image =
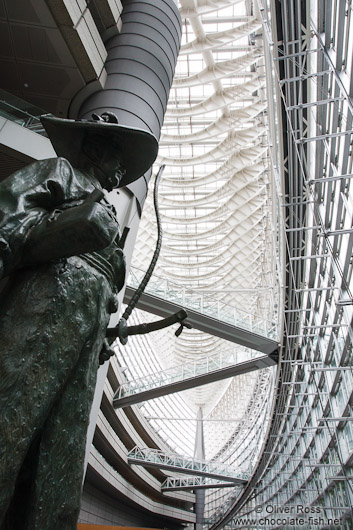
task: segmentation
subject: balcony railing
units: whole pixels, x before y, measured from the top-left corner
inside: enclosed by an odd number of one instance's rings
[[[5,91],[0,89],[0,116],[1,116],[17,124],[43,136],[47,136],[44,128],[40,121],[40,116],[47,113],[45,111]]]

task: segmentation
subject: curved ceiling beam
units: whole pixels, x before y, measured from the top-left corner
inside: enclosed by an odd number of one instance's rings
[[[235,194],[230,201],[214,209],[209,213],[195,217],[184,218],[168,216],[168,222],[172,224],[173,220],[178,225],[181,221],[186,225],[198,224],[203,221],[210,221],[217,220],[228,212],[232,212],[234,217],[238,217],[237,222],[241,222],[240,216],[242,217],[241,213],[245,203],[248,205],[250,201],[254,201],[258,196],[254,194],[252,197],[243,200],[240,205],[237,201],[237,198],[239,202],[240,197]],[[207,234],[212,235],[217,235],[217,230],[207,228],[205,232],[198,232],[199,238],[208,237]],[[193,237],[193,234],[185,234],[185,240],[187,240],[189,236]],[[255,206],[252,215],[256,216],[256,209]],[[263,200],[261,200],[258,207],[263,206]],[[242,230],[242,227],[237,227],[237,229]],[[250,215],[251,211],[247,214]]]
[[[250,155],[253,148],[261,143],[261,138],[265,132],[265,127],[253,127],[246,129],[242,129],[239,131],[229,133],[227,137],[214,148],[207,152],[201,155],[187,158],[180,158],[157,156],[156,163],[161,165],[178,166],[186,166],[203,164],[223,158],[233,152],[233,157],[237,154],[236,149],[239,153],[239,155],[247,153],[248,151]]]
[[[237,114],[238,110],[231,110],[227,116],[222,116],[218,119],[214,121],[208,126],[201,130],[190,134],[178,135],[162,134],[160,144],[163,145],[190,143],[203,140],[208,140],[213,137],[226,133],[238,124]]]
[[[264,148],[257,147],[247,150],[245,149],[229,159],[227,161],[220,169],[223,173],[215,177],[217,174],[217,170],[211,173],[202,179],[199,179],[202,187],[202,180],[205,184],[208,182],[212,182],[212,177],[224,180],[228,182],[235,180],[242,183],[239,189],[239,191],[244,187],[249,186],[254,183],[260,182],[260,177],[265,171],[261,164],[256,164],[256,160],[264,154]],[[200,205],[199,201],[203,201],[204,197],[201,197],[197,199],[188,199],[183,201],[184,208]],[[165,202],[164,205],[172,205],[178,208],[182,207],[182,204],[177,199],[173,199],[172,203]],[[219,190],[208,193],[208,200],[212,198],[212,194],[217,193]],[[210,205],[216,206],[214,200]],[[254,165],[254,168],[250,167],[252,161]],[[241,178],[247,175],[247,178]],[[161,205],[161,209],[163,209],[163,205]]]
[[[184,260],[181,264],[184,269],[184,267],[188,270],[194,269],[198,269],[201,267],[206,267],[212,265],[223,266],[223,261],[231,258],[234,259],[234,249],[230,246],[222,251],[222,255],[218,254],[210,258],[204,260],[197,263],[185,263]],[[257,238],[252,240],[252,244],[248,244],[246,250],[247,251],[242,254],[252,256],[259,255],[263,249],[263,243]],[[171,257],[172,258],[163,257],[162,262],[165,266],[175,267],[175,256]],[[184,254],[180,254],[180,258],[184,258]]]
[[[203,187],[207,184],[216,182],[219,180],[218,169],[201,177],[195,178],[171,178],[173,177],[164,178],[163,183],[163,187],[160,192],[163,193],[163,188],[168,187],[173,189],[179,187],[186,188]],[[249,167],[246,166],[241,168],[235,169],[230,163],[228,168],[223,167],[222,179],[227,179],[233,176],[238,175],[239,178],[249,179],[250,180],[259,178],[260,175],[267,170],[267,169],[262,162],[257,162],[259,163],[253,164]]]
[[[188,107],[168,108],[165,117],[166,121],[170,117],[174,118],[181,117],[189,117],[216,111],[234,103],[238,99],[243,98],[253,98],[252,94],[259,89],[259,84],[257,78],[252,78],[252,79],[244,83],[233,86],[225,89],[220,92],[216,92],[211,96],[200,103],[195,104]],[[254,117],[266,107],[264,103],[257,97],[252,104],[238,109],[240,115],[239,120],[241,121],[250,115],[250,117]],[[168,123],[165,124],[167,127]]]
[[[234,254],[224,261],[224,262],[222,269],[217,268],[217,272],[215,267],[206,267],[206,269],[210,268],[213,270],[205,270],[205,272],[202,272],[200,267],[197,272],[194,276],[189,274],[181,274],[174,271],[168,270],[168,277],[179,282],[191,281],[195,280],[196,282],[198,279],[204,280],[211,279],[211,286],[214,282],[215,271],[221,278],[225,278],[230,279],[233,274],[238,275],[240,270],[234,271]],[[244,271],[248,271],[251,265],[255,264],[255,268],[258,268],[259,261],[257,255],[248,262],[243,264]],[[259,278],[257,273],[254,280]],[[224,283],[227,285],[229,283],[228,281]]]
[[[212,67],[208,66],[198,73],[187,77],[175,77],[173,83],[174,88],[199,86],[204,84],[220,80],[240,72],[243,73],[246,69],[250,67],[261,57],[260,53],[257,50],[243,55],[234,59],[215,63]]]
[[[239,241],[242,241],[242,235],[235,233],[234,228],[232,228],[231,231],[226,234],[220,239],[216,242],[197,249],[198,255],[208,254],[214,252],[218,253],[225,248],[226,250]],[[247,245],[252,249],[253,244],[257,244],[259,240],[258,239],[258,230],[251,230],[255,233],[252,235],[248,233],[247,241],[248,241]],[[180,251],[168,246],[168,239],[164,247],[165,253],[171,256],[175,256],[180,254]]]
[[[196,7],[196,2],[192,1],[193,2],[185,1],[181,0],[181,8],[179,11],[182,18],[190,18],[197,17],[201,15],[205,15],[218,10],[243,2],[243,0],[198,0]]]
[[[188,43],[181,46],[180,52],[181,56],[185,54],[200,53],[205,50],[210,50],[221,47],[226,44],[228,44],[240,38],[242,38],[254,33],[262,27],[262,23],[254,18],[252,20],[229,30],[219,32],[206,35],[206,37],[202,39],[198,38]]]
[[[228,196],[230,197],[237,193],[240,195],[244,190],[249,191],[250,189],[259,187],[258,178],[257,175],[255,178],[246,180],[235,177],[232,178],[227,181],[215,191],[209,193],[205,192],[203,196],[198,198],[189,200],[185,199],[177,200],[179,199],[169,199],[161,194],[160,208],[163,214],[163,209],[167,206],[172,206],[176,208],[183,208],[186,210],[193,207],[209,205],[207,206],[216,205],[222,199]],[[249,150],[250,154],[253,150]]]

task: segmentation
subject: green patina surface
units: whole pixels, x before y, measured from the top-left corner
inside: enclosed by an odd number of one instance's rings
[[[2,214],[0,225],[2,275],[8,276],[7,285],[0,295],[0,517],[3,529],[63,530],[76,528],[80,501],[86,433],[99,362],[109,357],[105,334],[111,312],[116,310],[116,294],[124,283],[125,267],[123,254],[114,240],[118,232],[118,224],[108,203],[91,202],[92,192],[102,189],[99,181],[79,170],[74,170],[65,159],[59,158],[35,163],[5,180],[0,186],[0,206]]]

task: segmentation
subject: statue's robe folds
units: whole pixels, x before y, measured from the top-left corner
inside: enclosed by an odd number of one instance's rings
[[[24,530],[75,530],[80,501],[86,434],[101,350],[110,313],[114,310],[117,289],[115,279],[121,279],[124,263],[123,252],[114,245],[108,249],[90,256],[74,256],[51,263],[21,267],[21,250],[29,230],[56,208],[66,208],[82,202],[99,184],[72,168],[66,160],[60,158],[37,162],[10,177],[0,184],[0,238],[4,252],[5,271],[13,268],[4,291],[0,293],[0,528],[20,528]]]

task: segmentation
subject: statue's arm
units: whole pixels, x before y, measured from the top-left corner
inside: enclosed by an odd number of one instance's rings
[[[82,203],[86,197],[95,189],[93,185],[76,176],[72,166],[64,159],[58,158],[36,162],[18,171],[0,183],[0,278],[10,273],[21,265],[24,259],[25,245],[31,231],[46,219],[56,209],[64,209]]]
[[[10,273],[16,268],[30,264],[50,261],[73,255],[99,250],[108,245],[118,234],[118,225],[115,217],[108,207],[99,203],[103,195],[90,180],[81,173],[74,170],[67,160],[60,158],[36,162],[14,174],[0,184],[0,210],[3,214],[0,218],[0,278]]]

